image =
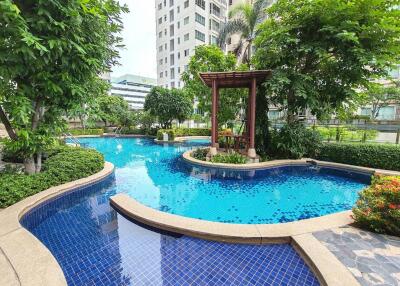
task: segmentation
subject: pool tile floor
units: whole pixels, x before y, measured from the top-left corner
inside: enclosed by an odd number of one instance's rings
[[[361,285],[371,285],[400,286],[400,238],[396,237],[377,234],[355,228],[350,226],[348,227],[337,228],[314,233],[313,235],[331,251],[349,270]]]

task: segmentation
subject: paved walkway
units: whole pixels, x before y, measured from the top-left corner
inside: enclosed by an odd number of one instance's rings
[[[313,235],[333,253],[351,272],[361,285],[371,285],[400,286],[400,238],[396,237],[381,235],[365,231],[350,226],[348,227],[337,228],[313,233]]]

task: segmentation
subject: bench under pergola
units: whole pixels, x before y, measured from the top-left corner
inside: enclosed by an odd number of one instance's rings
[[[211,122],[212,129],[211,132],[211,145],[210,154],[213,155],[217,154],[218,142],[218,124],[217,115],[219,107],[219,90],[222,88],[248,88],[249,90],[248,106],[247,111],[247,128],[248,130],[246,135],[248,140],[247,155],[251,158],[256,158],[255,143],[255,122],[256,100],[256,93],[257,85],[263,82],[271,76],[271,71],[265,70],[259,70],[257,71],[246,71],[224,72],[209,72],[199,73],[199,75],[204,84],[212,89],[212,99]]]

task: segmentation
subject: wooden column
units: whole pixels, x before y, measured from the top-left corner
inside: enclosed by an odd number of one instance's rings
[[[213,80],[212,83],[212,99],[211,118],[211,142],[211,146],[215,148],[216,148],[217,136],[216,136],[218,131],[217,124],[217,105],[218,89],[217,85],[216,80]]]
[[[249,151],[248,153],[250,157],[255,157],[255,121],[256,101],[256,80],[254,77],[251,82],[250,95],[250,118],[249,129],[250,127],[249,134],[250,138],[249,147]]]

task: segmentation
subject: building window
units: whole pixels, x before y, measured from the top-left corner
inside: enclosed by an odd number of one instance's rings
[[[188,8],[189,6],[189,0],[186,0],[184,3],[184,8]]]
[[[175,82],[171,82],[171,88],[175,88]]]
[[[197,13],[195,13],[195,21],[199,23],[204,26],[205,26],[205,17],[204,17],[201,15]]]
[[[163,72],[161,72],[159,77],[162,78],[163,78]]]
[[[171,39],[170,42],[170,51],[174,51],[174,39]]]
[[[210,19],[209,22],[209,29],[217,32],[220,30],[220,24],[219,22],[214,20],[215,19]]]
[[[169,18],[170,22],[173,22],[174,20],[174,10],[170,10],[169,13]]]
[[[180,29],[180,22],[177,22],[177,28]]]
[[[169,76],[168,75],[168,71],[165,71],[165,77]]]
[[[185,65],[184,68],[185,71],[188,71],[188,65]]]
[[[171,68],[170,71],[170,79],[174,79],[175,77],[175,72],[174,68]]]
[[[177,40],[179,46],[180,43],[180,38],[179,36]]]
[[[184,18],[184,25],[187,25],[189,22],[189,16],[188,16]]]
[[[162,3],[159,3],[158,6],[158,10],[161,10],[162,8]]]
[[[184,50],[184,55],[185,57],[189,56],[189,49],[185,49],[187,50]]]
[[[167,29],[164,29],[164,34],[167,35]]]
[[[177,57],[179,60],[180,58],[180,52],[178,52]]]
[[[158,24],[162,24],[162,18],[161,16],[158,20]]]
[[[196,5],[203,9],[204,11],[205,9],[205,0],[195,0]]]
[[[180,6],[178,6],[177,8],[177,12],[179,15],[180,11]]]
[[[174,0],[169,0],[169,5],[170,7],[174,5]]]
[[[212,14],[216,16],[220,17],[220,13],[221,13],[220,9],[216,4],[212,3],[210,3],[210,14]]]
[[[181,70],[180,66],[179,68],[178,66],[178,74],[180,74]]]
[[[188,33],[184,35],[184,41],[188,41],[189,39],[189,33]]]
[[[166,5],[167,1],[165,0],[164,1],[164,8]]]
[[[212,35],[210,35],[209,38],[209,44],[212,45],[217,45],[217,37],[216,37]]]
[[[205,34],[200,32],[197,30],[195,32],[195,37],[196,39],[201,41],[204,42],[205,42]]]
[[[172,25],[174,24],[170,25],[170,37],[173,37],[174,35],[174,25]]]
[[[174,54],[171,54],[170,57],[170,64],[171,66],[175,64],[174,59]]]
[[[160,59],[159,62],[160,65],[164,64],[163,63],[163,59]]]
[[[159,38],[162,38],[162,32],[159,32]]]
[[[168,60],[166,56],[164,60],[165,62],[166,65],[168,62]]]
[[[160,51],[158,52],[162,52],[163,48],[162,44],[161,47],[160,45],[158,50]]]
[[[164,15],[164,22],[168,21],[167,20],[167,15]]]

